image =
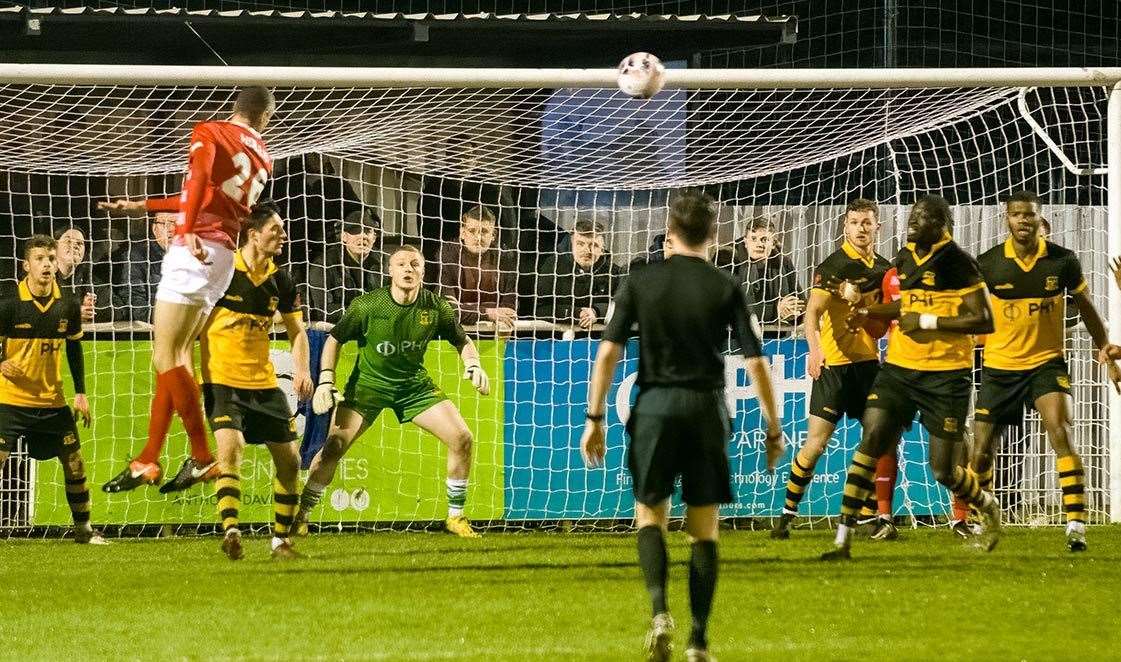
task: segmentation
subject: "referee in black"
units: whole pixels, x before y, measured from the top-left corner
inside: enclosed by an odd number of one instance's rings
[[[767,465],[772,471],[785,446],[767,364],[745,292],[728,276],[713,266],[708,257],[715,230],[716,211],[713,199],[703,192],[685,192],[671,206],[667,222],[666,261],[637,267],[616,293],[614,308],[600,343],[591,379],[586,424],[580,447],[587,467],[600,466],[605,453],[604,411],[606,394],[635,322],[639,330],[638,400],[626,425],[630,438],[628,461],[636,503],[639,560],[653,607],[653,620],[646,642],[647,660],[668,661],[671,652],[674,624],[667,607],[666,592],[668,559],[665,543],[669,501],[677,477],[681,476],[683,499],[687,505],[686,528],[693,540],[689,576],[690,601],[693,623],[686,658],[692,662],[709,661],[706,629],[717,578],[718,507],[733,500],[727,447],[731,436],[731,419],[724,400],[724,358],[721,350],[727,346],[729,326],[739,342],[767,424]]]

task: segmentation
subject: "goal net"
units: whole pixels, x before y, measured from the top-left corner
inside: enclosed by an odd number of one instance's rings
[[[940,193],[954,204],[955,239],[974,255],[1004,241],[1003,197],[1025,187],[1041,194],[1053,241],[1078,251],[1096,304],[1105,313],[1109,288],[1105,160],[1107,91],[1102,87],[933,86],[825,85],[716,84],[666,90],[647,102],[623,97],[600,71],[592,87],[578,83],[579,72],[555,73],[538,84],[382,85],[276,87],[277,113],[264,135],[276,165],[266,196],[280,205],[291,239],[281,260],[299,281],[305,312],[317,330],[328,329],[354,294],[385,282],[386,253],[402,243],[418,244],[427,256],[426,285],[459,295],[464,323],[479,345],[493,392],[482,398],[462,378],[457,355],[443,343],[429,349],[428,367],[475,434],[467,515],[494,528],[544,523],[625,523],[634,512],[624,457],[624,423],[635,394],[636,348],[630,347],[609,393],[607,467],[587,471],[578,453],[590,370],[608,295],[633,264],[658,259],[669,199],[685,187],[704,187],[720,201],[716,264],[736,275],[757,300],[790,448],[775,475],[765,472],[757,402],[739,358],[728,357],[728,401],[735,418],[730,446],[736,502],[723,512],[731,518],[770,518],[780,511],[791,457],[806,439],[809,390],[804,337],[781,299],[805,300],[814,267],[839,246],[844,206],[858,196],[880,204],[879,253],[893,258],[904,235],[908,206],[922,193]],[[217,522],[213,485],[166,497],[150,487],[112,496],[96,490],[144,445],[152,384],[149,320],[160,258],[159,219],[98,212],[98,200],[173,195],[180,187],[189,131],[196,122],[228,116],[234,86],[79,83],[14,80],[0,66],[0,273],[9,287],[19,278],[22,242],[36,232],[81,239],[67,243],[60,279],[75,295],[96,294],[95,321],[87,326],[86,363],[95,424],[81,437],[97,525],[210,527]],[[352,448],[312,519],[324,527],[377,526],[420,527],[443,518],[445,451],[435,439],[385,413]],[[1090,522],[1109,520],[1108,390],[1082,325],[1071,325],[1067,342],[1075,402],[1074,438],[1085,462]],[[996,490],[1013,522],[1060,523],[1062,510],[1053,457],[1035,413],[1026,412],[1023,425],[1006,436],[997,463]],[[36,531],[69,523],[59,463],[30,461],[21,446],[0,473],[0,531]],[[948,513],[949,497],[928,472],[925,434],[916,425],[902,441],[895,512],[934,522]],[[802,503],[802,514],[817,522],[838,511],[847,463],[859,439],[858,423],[841,424]],[[465,283],[457,263],[461,218],[480,205],[496,218],[497,284]],[[243,520],[264,523],[271,520],[271,464],[264,450],[249,449],[243,467]],[[186,456],[186,439],[176,422],[162,462],[170,474]],[[762,262],[748,250],[746,234],[770,227],[774,246]],[[272,351],[283,384],[290,384],[293,360],[280,334]],[[514,308],[513,329],[490,321],[487,309]],[[575,258],[588,249],[587,228],[594,230],[591,277]],[[581,307],[597,315],[590,329],[578,325]],[[355,355],[350,347],[339,360],[344,380]]]

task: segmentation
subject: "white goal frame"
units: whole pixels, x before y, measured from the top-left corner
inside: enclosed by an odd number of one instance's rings
[[[542,88],[613,88],[616,84],[615,69],[546,69],[241,67],[193,66],[16,64],[0,63],[0,84],[107,85],[193,85],[226,86],[252,85],[315,87]],[[1121,256],[1121,67],[1071,68],[871,69],[729,69],[667,70],[666,89],[771,89],[856,88],[1102,87],[1108,89],[1106,172],[1108,249],[1111,256]],[[1108,407],[1110,522],[1121,522],[1121,396],[1109,388]],[[1121,290],[1110,286],[1108,294],[1107,327],[1111,338],[1121,340]]]

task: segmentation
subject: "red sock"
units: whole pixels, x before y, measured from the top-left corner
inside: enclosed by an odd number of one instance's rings
[[[164,375],[157,373],[155,377],[155,392],[152,402],[149,422],[147,442],[140,454],[136,457],[136,461],[148,463],[157,463],[162,451],[170,425],[174,409],[170,392]]]
[[[953,513],[952,518],[954,520],[967,521],[970,514],[970,505],[960,498],[961,497],[954,496],[952,500],[952,509]]]
[[[892,453],[884,454],[879,460],[876,467],[875,484],[878,514],[889,516],[893,515],[893,495],[897,478],[898,465],[896,455]]]
[[[193,376],[184,366],[178,366],[164,373],[167,382],[176,413],[180,416],[189,439],[192,457],[201,464],[208,464],[213,461],[206,437],[200,402],[200,392]]]

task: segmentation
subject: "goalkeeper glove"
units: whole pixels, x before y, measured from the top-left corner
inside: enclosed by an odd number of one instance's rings
[[[485,371],[477,364],[467,365],[463,378],[470,381],[474,387],[481,395],[489,395],[489,379]]]
[[[330,380],[324,381],[322,374],[320,383],[314,392],[312,399],[312,411],[317,415],[325,414],[335,407],[338,403],[343,401],[343,398],[333,383],[333,370],[332,375]]]

